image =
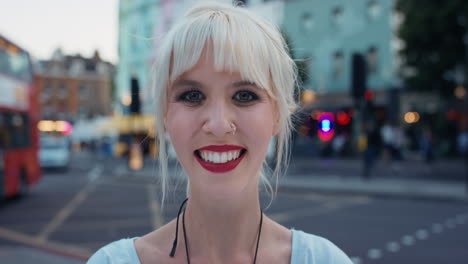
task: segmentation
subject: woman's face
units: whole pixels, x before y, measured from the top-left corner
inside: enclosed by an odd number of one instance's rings
[[[278,127],[276,110],[273,103],[265,90],[258,87],[253,83],[243,80],[239,73],[217,72],[214,67],[212,55],[202,55],[200,61],[189,71],[180,76],[169,89],[168,107],[165,119],[165,124],[180,162],[190,178],[192,192],[197,191],[225,196],[257,188],[259,173],[266,154],[271,137],[277,133]],[[235,135],[231,123],[236,127]]]

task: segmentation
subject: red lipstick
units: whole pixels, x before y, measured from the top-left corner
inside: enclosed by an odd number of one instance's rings
[[[245,148],[239,146],[231,145],[211,145],[198,149],[200,150],[204,150],[216,152],[225,152],[235,150],[243,150],[238,158],[234,160],[229,161],[225,163],[215,163],[207,162],[200,158],[198,154],[193,153],[197,160],[203,168],[211,172],[218,173],[224,173],[232,170],[236,168],[245,156]]]

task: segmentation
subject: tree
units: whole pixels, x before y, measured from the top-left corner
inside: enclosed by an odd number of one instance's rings
[[[444,96],[452,96],[457,83],[455,71],[464,67],[466,76],[468,69],[468,59],[467,55],[468,37],[467,27],[468,23],[468,2],[461,0],[440,1],[436,0],[396,0],[396,10],[402,15],[403,21],[398,32],[398,36],[403,42],[403,47],[400,53],[403,60],[403,68],[402,75],[408,88],[415,91],[435,91]]]
[[[295,56],[294,51],[294,49],[292,45],[289,37],[285,31],[282,31],[282,34],[288,48],[288,51],[291,57],[294,61],[296,65],[298,72],[298,86],[296,90],[294,91],[296,92],[295,97],[299,100],[300,100],[300,96],[304,88],[303,84],[308,82],[309,78],[309,67],[307,61],[304,59],[299,59]]]

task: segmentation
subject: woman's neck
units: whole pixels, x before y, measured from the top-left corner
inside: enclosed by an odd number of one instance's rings
[[[189,248],[190,260],[198,259],[208,261],[208,263],[227,263],[239,260],[249,263],[252,259],[255,249],[259,228],[260,214],[261,216],[258,192],[253,192],[249,195],[241,195],[236,199],[215,200],[205,196],[192,192],[186,206],[185,217],[186,232]],[[180,241],[183,241],[183,234],[181,234]]]

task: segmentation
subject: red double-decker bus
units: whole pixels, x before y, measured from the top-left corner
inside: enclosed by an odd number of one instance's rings
[[[30,56],[27,52],[4,37],[0,33],[0,198],[11,197],[20,194],[26,193],[30,186],[38,182],[41,176],[38,157],[39,145],[39,136],[37,126],[39,115],[37,87],[35,84]]]

